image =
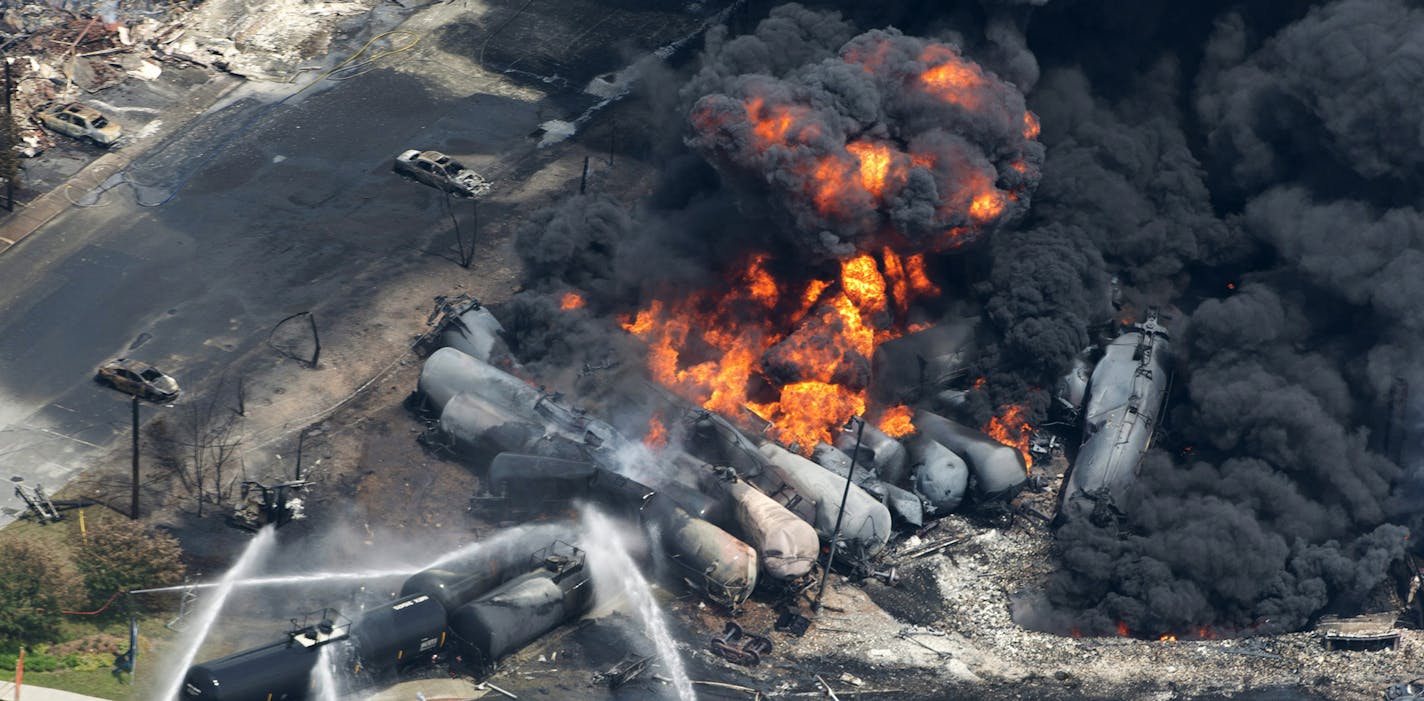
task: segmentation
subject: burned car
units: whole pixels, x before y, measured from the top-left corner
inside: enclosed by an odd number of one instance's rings
[[[433,150],[421,151],[413,149],[402,153],[395,159],[393,170],[436,188],[467,197],[474,197],[482,194],[489,190],[489,183],[480,175],[447,155]]]
[[[45,127],[62,134],[81,139],[88,139],[101,146],[112,146],[122,137],[122,129],[120,125],[94,108],[82,103],[75,102],[66,104],[58,104],[42,109],[35,116]]]
[[[96,381],[110,386],[122,392],[157,402],[170,402],[178,396],[180,388],[174,379],[148,364],[132,359],[118,358],[100,367],[96,376]]]

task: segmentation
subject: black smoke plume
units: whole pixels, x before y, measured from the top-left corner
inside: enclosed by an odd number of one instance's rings
[[[1042,394],[1104,327],[1155,306],[1168,311],[1178,367],[1165,425],[1128,498],[1122,524],[1070,523],[1057,532],[1058,566],[1035,624],[1109,634],[1121,623],[1135,634],[1249,633],[1299,629],[1326,612],[1355,613],[1372,607],[1421,523],[1424,466],[1415,447],[1424,421],[1424,206],[1419,196],[1424,149],[1424,13],[1398,0],[1341,0],[1323,3],[985,2],[944,9],[941,3],[911,1],[778,7],[746,35],[714,30],[675,98],[663,93],[648,101],[675,111],[659,124],[673,150],[655,155],[669,166],[657,193],[627,214],[593,197],[576,198],[530,228],[521,242],[531,296],[576,286],[593,291],[587,319],[627,311],[674,285],[698,287],[717,279],[721,266],[748,250],[784,251],[790,260],[840,255],[886,235],[916,242],[974,222],[945,218],[930,196],[968,177],[945,171],[910,175],[884,200],[858,200],[840,217],[819,209],[802,176],[858,139],[881,140],[908,154],[921,146],[954,154],[1013,198],[1006,215],[982,226],[983,246],[940,256],[941,280],[966,272],[994,337],[983,356],[994,399],[1027,399],[1041,420]],[[984,65],[994,81],[995,108],[975,115],[923,100],[909,67],[928,41],[940,41]],[[575,344],[557,340],[564,319],[553,305],[520,302],[526,349],[550,348],[549,361],[580,364],[590,354],[629,352],[581,331]],[[800,108],[784,147],[757,149],[752,118],[770,119],[777,105]],[[1044,151],[1022,134],[1024,111],[1038,114]],[[1121,287],[1122,309],[1109,305],[1111,279]],[[1013,164],[1022,158],[1033,174],[1017,182]],[[889,59],[867,71],[881,45]]]

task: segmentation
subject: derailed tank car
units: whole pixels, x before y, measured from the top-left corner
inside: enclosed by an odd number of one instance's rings
[[[444,608],[429,595],[405,596],[373,608],[346,629],[334,627],[332,620],[289,633],[287,640],[256,647],[190,667],[185,676],[180,698],[190,701],[290,701],[308,698],[319,649],[325,645],[343,644],[343,653],[337,662],[352,675],[372,676],[430,661],[444,646],[446,639],[446,613]]]
[[[367,679],[432,661],[436,655],[444,655],[448,644],[448,614],[491,590],[544,565],[545,559],[538,553],[552,550],[565,529],[540,525],[519,532],[516,537],[502,539],[409,577],[400,598],[370,609],[352,625],[334,625],[330,619],[290,633],[286,639],[194,665],[187,671],[180,697],[187,701],[294,701],[308,698],[319,649],[324,645],[339,645],[337,663],[353,678]]]
[[[741,477],[812,526],[823,543],[831,539],[845,483],[843,479],[814,462],[772,443],[757,446],[722,417],[707,411],[694,410],[690,417],[687,447],[692,454],[710,463],[734,467]],[[865,562],[884,548],[891,532],[891,520],[888,508],[858,487],[852,486],[842,526],[841,538],[852,561]]]
[[[716,471],[708,469],[703,480],[707,489],[722,495],[731,502],[736,533],[756,549],[760,563],[766,574],[776,579],[791,580],[809,575],[819,556],[819,539],[813,527],[780,504],[740,478],[731,467]]]
[[[637,524],[656,541],[665,557],[676,567],[681,576],[716,602],[734,609],[745,601],[755,587],[758,563],[757,552],[721,528],[688,512],[671,496],[625,476],[588,462],[549,459],[538,456],[502,454],[494,459],[491,469],[491,483],[497,491],[517,499],[547,499],[557,502],[579,497],[586,498],[620,517]]]
[[[757,483],[766,492],[779,495],[789,492],[799,496],[802,503],[791,510],[813,525],[824,542],[833,538],[835,522],[841,521],[840,537],[850,559],[864,562],[884,549],[891,533],[891,518],[888,508],[857,486],[851,484],[847,493],[844,479],[821,466],[774,443],[764,443],[759,449],[771,465],[762,479],[768,484]],[[839,517],[843,494],[846,494],[843,518]],[[781,488],[767,487],[772,484],[779,484]]]
[[[550,553],[539,570],[527,573],[508,582],[451,612],[449,621],[457,660],[468,668],[480,671],[488,670],[497,660],[519,649],[564,623],[585,613],[592,604],[592,585],[582,552]]]
[[[423,593],[406,596],[368,610],[352,625],[350,637],[356,654],[351,671],[358,674],[367,669],[388,670],[425,662],[444,645],[446,640],[446,610],[433,596]]]
[[[192,666],[187,672],[181,694],[182,699],[193,701],[289,701],[306,698],[311,682],[312,671],[318,660],[317,650],[291,639],[253,648]]]
[[[929,505],[928,514],[936,517],[946,515],[956,509],[964,500],[968,487],[969,470],[963,459],[941,444],[923,435],[918,435],[910,439],[907,448],[913,474],[914,489]]]
[[[1018,493],[1027,481],[1027,465],[1018,450],[998,442],[981,432],[926,411],[916,411],[912,423],[921,434],[955,453],[966,463],[973,479],[972,493],[978,501],[1008,500]]]
[[[1088,398],[1083,413],[1083,442],[1063,487],[1058,521],[1086,516],[1098,521],[1111,518],[1120,510],[1127,488],[1135,479],[1143,457],[1150,446],[1170,385],[1170,337],[1154,315],[1109,343],[1092,374],[1088,388]]]

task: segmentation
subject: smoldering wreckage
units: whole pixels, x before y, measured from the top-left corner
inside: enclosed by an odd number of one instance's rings
[[[575,503],[593,504],[643,533],[670,586],[686,586],[731,618],[772,602],[795,628],[825,581],[846,576],[876,590],[972,537],[1011,527],[1053,562],[1040,591],[1013,599],[1013,624],[1059,637],[1250,641],[1315,628],[1330,646],[1378,648],[1420,622],[1409,529],[1417,527],[1417,306],[1391,302],[1418,280],[1418,204],[1390,187],[1419,163],[1419,150],[1359,139],[1347,107],[1321,85],[1347,85],[1382,114],[1421,117],[1418,107],[1370,77],[1369,61],[1302,69],[1356,26],[1417,28],[1419,12],[1388,0],[1346,0],[1307,10],[1183,9],[1140,18],[1142,36],[1168,35],[1177,12],[1212,23],[1193,83],[1211,165],[1197,162],[1181,124],[1154,115],[1176,109],[1179,62],[1085,60],[1078,67],[1027,52],[1024,14],[987,8],[939,41],[866,26],[934,24],[893,3],[851,16],[785,5],[742,34],[715,28],[693,73],[667,100],[681,109],[665,183],[633,211],[598,195],[573,198],[536,218],[516,243],[525,267],[524,290],[493,311],[472,300],[439,309],[415,395],[429,449],[468,462],[482,479],[472,507],[506,520],[566,515]],[[586,613],[592,604],[588,550],[572,525],[527,528],[408,578],[399,597],[351,620],[329,611],[274,643],[192,666],[182,692],[189,699],[305,699],[320,650],[337,644],[341,669],[367,682],[434,665],[483,678],[508,654]],[[730,626],[709,647],[736,665],[777,654],[767,638]],[[1093,97],[1092,81],[1121,76],[1127,65],[1145,66],[1140,94],[1119,104]],[[1049,2],[1038,27],[1101,31]],[[1334,231],[1367,229],[1347,252]],[[1368,44],[1411,44],[1405,29]],[[1275,123],[1255,113],[1263,103],[1279,107]],[[1313,126],[1283,136],[1290,120]],[[1392,699],[1419,695],[1400,683]]]

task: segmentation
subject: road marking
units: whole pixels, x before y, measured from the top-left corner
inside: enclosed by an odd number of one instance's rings
[[[62,438],[96,449],[101,449],[102,446],[65,434],[48,429],[42,428],[36,428],[31,430],[33,430],[57,437]]]

